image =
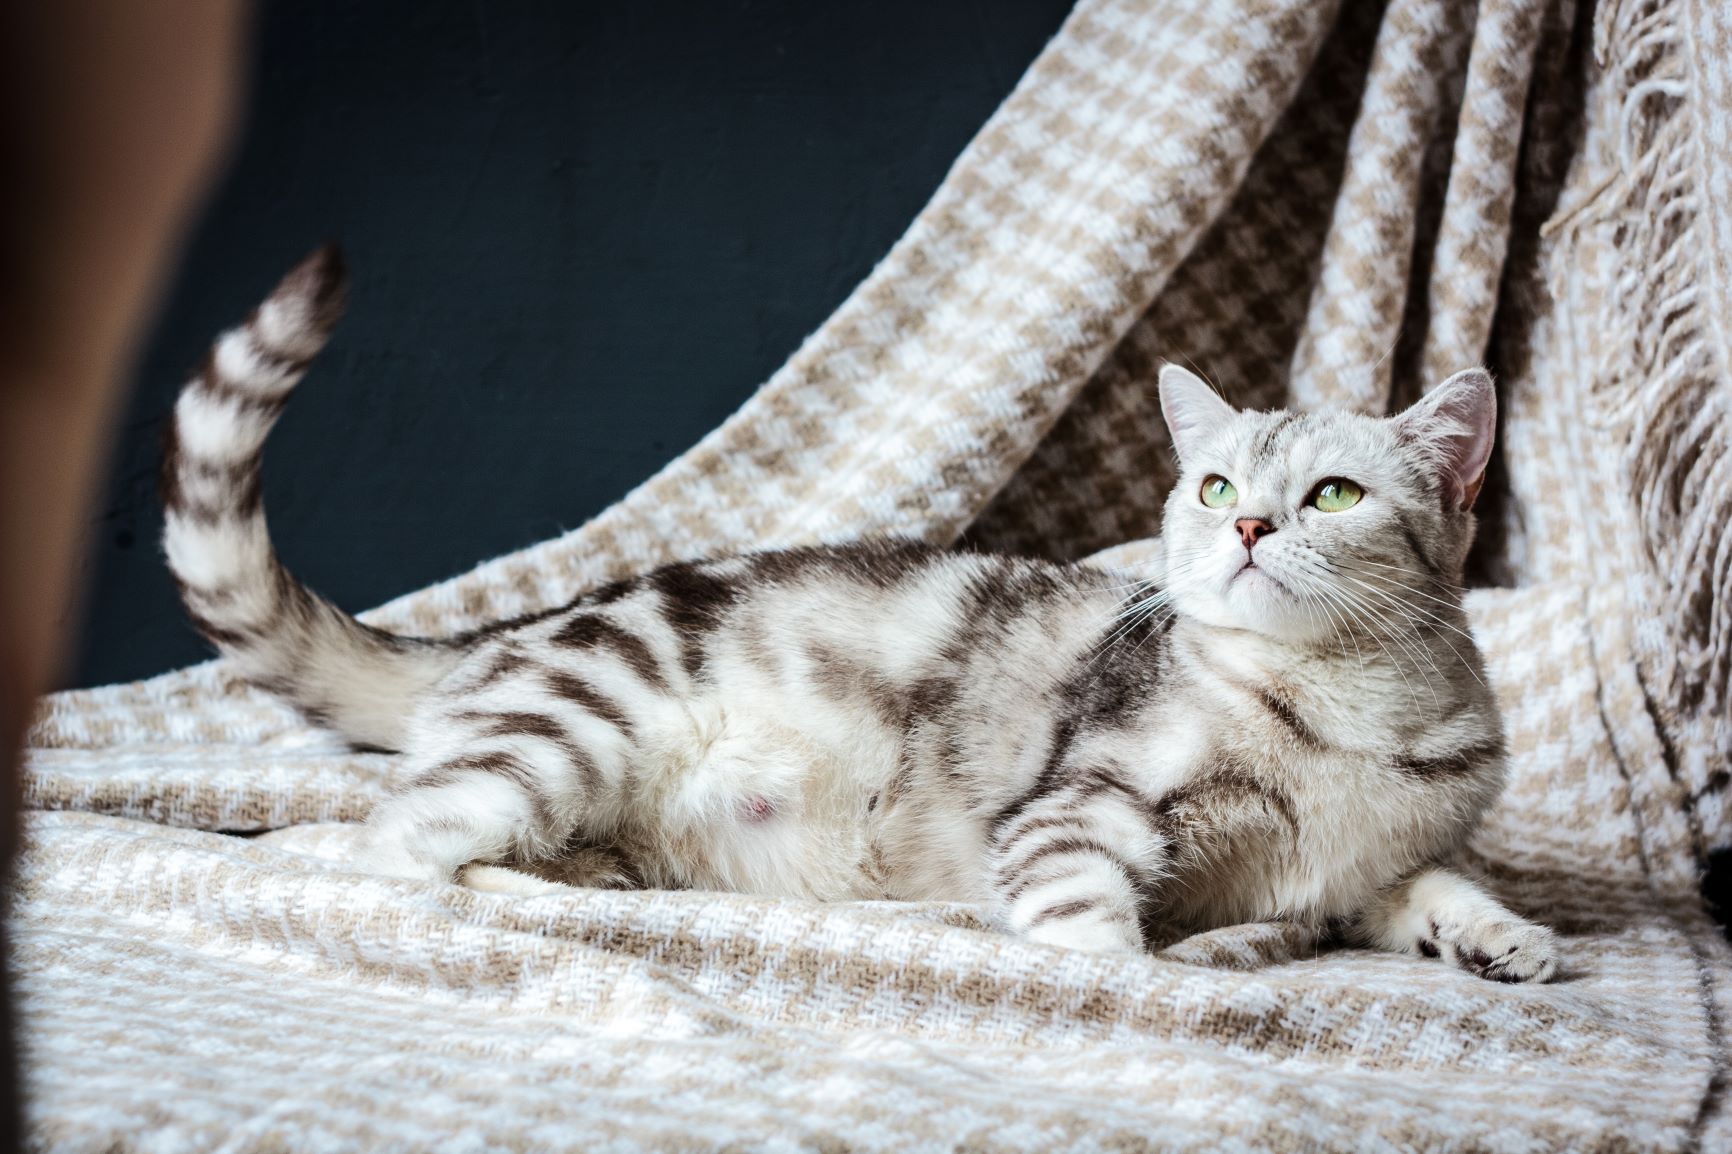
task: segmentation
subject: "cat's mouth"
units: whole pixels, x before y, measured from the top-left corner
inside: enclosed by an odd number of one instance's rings
[[[1260,579],[1267,582],[1275,588],[1286,593],[1291,592],[1284,583],[1265,568],[1257,565],[1254,559],[1248,558],[1244,564],[1237,570],[1229,581],[1229,585],[1239,582],[1241,578],[1248,578],[1254,581]]]

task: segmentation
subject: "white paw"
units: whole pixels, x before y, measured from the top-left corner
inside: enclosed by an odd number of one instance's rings
[[[459,870],[458,879],[463,886],[481,892],[498,893],[526,896],[560,892],[570,892],[574,888],[505,867],[475,863]]]
[[[1136,924],[1095,910],[1076,916],[1039,921],[1024,931],[1024,937],[1037,943],[1098,953],[1142,951],[1143,945],[1140,929]]]
[[[1461,969],[1488,980],[1510,983],[1549,981],[1557,972],[1557,937],[1545,927],[1513,918],[1481,919],[1462,926],[1431,924],[1432,935],[1419,941],[1421,953],[1442,956]]]
[[[431,861],[412,853],[396,840],[367,837],[352,858],[352,863],[363,872],[384,876],[413,880],[446,883],[451,881],[450,873]]]

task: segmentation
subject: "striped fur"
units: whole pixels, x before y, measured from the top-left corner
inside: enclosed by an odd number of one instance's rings
[[[247,324],[228,334],[180,400],[166,473],[167,552],[196,624],[242,671],[356,742],[405,752],[409,782],[371,817],[364,867],[398,876],[519,890],[575,881],[723,889],[814,897],[978,900],[989,904],[1007,929],[1047,943],[1097,950],[1140,948],[1151,927],[1200,927],[1269,916],[1346,924],[1361,942],[1437,956],[1499,980],[1549,977],[1551,938],[1443,866],[1502,786],[1503,739],[1453,585],[1472,530],[1471,492],[1490,442],[1480,375],[1452,381],[1401,419],[1234,413],[1189,375],[1165,375],[1162,396],[1185,472],[1171,499],[1162,571],[1140,576],[899,543],[801,549],[674,565],[586,594],[564,608],[441,645],[367,629],[299,586],[273,556],[259,499],[258,458],[268,427],[332,324],[342,295],[340,262],[327,250],[297,268]],[[1203,475],[1232,475],[1244,512],[1266,519],[1268,534],[1248,547],[1227,512],[1197,501]],[[1303,503],[1319,476],[1354,475],[1366,486],[1363,510],[1320,517]]]
[[[281,566],[269,538],[260,495],[260,464],[265,438],[312,359],[322,349],[343,307],[345,282],[340,255],[328,246],[298,265],[243,325],[223,335],[177,401],[165,448],[162,493],[165,510],[164,550],[193,624],[249,679],[286,697],[311,718],[330,725],[359,745],[400,748],[412,702],[456,663],[456,651],[371,630],[308,591]]]

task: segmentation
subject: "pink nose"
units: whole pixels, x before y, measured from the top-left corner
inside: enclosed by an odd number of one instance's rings
[[[1270,521],[1260,518],[1244,518],[1236,521],[1235,525],[1240,535],[1243,544],[1248,551],[1252,550],[1258,539],[1274,531],[1274,527]]]

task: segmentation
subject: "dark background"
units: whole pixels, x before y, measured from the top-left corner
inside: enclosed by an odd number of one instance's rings
[[[87,686],[148,676],[208,655],[182,617],[160,554],[155,478],[162,424],[182,379],[220,329],[236,323],[303,253],[328,236],[344,244],[353,277],[350,313],[273,433],[265,463],[272,532],[288,565],[342,606],[356,611],[581,524],[713,428],[770,375],[887,251],[1067,14],[1070,0],[635,0],[631,3],[278,0],[258,5],[252,89],[232,161],[197,228],[144,352],[93,542],[83,643],[70,683]]]

